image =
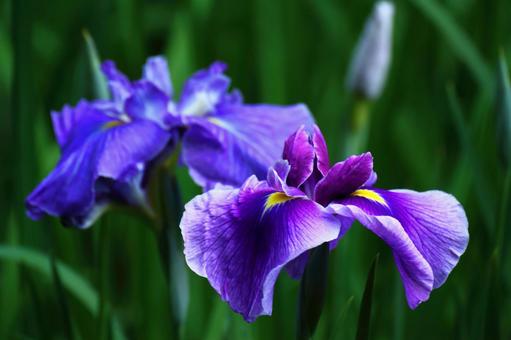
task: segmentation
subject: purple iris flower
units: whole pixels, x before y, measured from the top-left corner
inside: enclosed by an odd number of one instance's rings
[[[165,124],[166,108],[164,94],[170,91],[169,84],[161,74],[166,65],[157,58],[150,58],[144,67],[144,75],[140,81],[131,82],[117,70],[113,62],[105,62],[101,67],[107,78],[112,100],[80,101],[75,107],[65,106],[61,112],[52,112],[52,121],[55,134],[61,150],[61,157],[56,166],[26,199],[27,214],[33,219],[40,219],[44,214],[61,217],[64,224],[84,228],[90,226],[101,213],[114,201],[143,207],[147,206],[144,188],[146,173],[151,169],[151,162],[164,152],[171,139]]]
[[[52,112],[53,127],[61,150],[61,157],[55,168],[26,199],[27,214],[33,219],[38,219],[45,215],[60,216],[64,223],[82,228],[90,226],[101,213],[113,202],[132,205],[150,209],[145,190],[151,170],[181,141],[181,158],[195,181],[206,189],[217,183],[240,186],[245,179],[254,173],[264,179],[267,168],[280,157],[280,151],[287,136],[302,124],[312,125],[312,117],[305,105],[281,106],[243,104],[239,91],[228,92],[230,81],[224,74],[226,66],[218,62],[212,64],[208,69],[199,71],[190,77],[185,84],[179,101],[173,101],[173,90],[166,60],[161,57],[153,57],[148,59],[143,69],[142,79],[132,82],[118,70],[113,62],[107,61],[102,66],[102,70],[108,81],[111,99],[107,100],[80,101],[75,107],[65,106],[61,112]]]
[[[239,188],[218,187],[195,198],[186,205],[181,225],[187,263],[194,272],[208,279],[211,285],[232,308],[250,322],[254,321],[259,315],[271,315],[274,283],[283,267],[294,277],[299,277],[306,265],[308,251],[326,242],[333,248],[356,220],[384,240],[392,250],[397,267],[402,279],[409,306],[413,309],[428,299],[432,290],[442,285],[468,245],[468,222],[463,208],[453,196],[440,191],[417,192],[408,190],[384,190],[373,187],[376,181],[372,155],[368,153],[351,157],[330,167],[327,147],[319,129],[315,127],[311,136],[302,128],[288,138],[285,144],[282,160],[268,171],[267,181],[251,177]]]

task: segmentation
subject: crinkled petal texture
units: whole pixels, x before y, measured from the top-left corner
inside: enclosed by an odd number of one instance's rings
[[[54,113],[54,124],[63,128],[55,130],[64,143],[61,159],[55,168],[46,178],[29,196],[26,203],[28,215],[36,220],[46,214],[60,217],[79,227],[87,227],[94,221],[89,217],[98,213],[97,205],[104,206],[108,196],[103,184],[101,190],[97,190],[97,181],[99,177],[119,181],[114,187],[128,188],[133,182],[140,183],[140,172],[144,171],[144,165],[159,155],[166,146],[170,138],[169,134],[154,122],[147,120],[139,120],[129,123],[124,123],[105,115],[94,106],[82,101],[75,110],[66,108],[60,118]],[[68,131],[65,127],[67,121],[74,122],[74,127]],[[126,201],[133,201],[133,197],[141,196],[137,193],[130,197],[126,197]]]
[[[241,189],[235,190],[214,189],[197,197],[187,204],[180,227],[184,238],[186,260],[191,269],[199,275],[206,277],[214,288],[230,306],[250,322],[254,321],[259,315],[271,315],[274,284],[281,269],[290,261],[306,251],[336,238],[339,232],[339,228],[336,218],[315,202],[302,197],[290,197],[281,192],[276,192],[264,182],[258,182],[255,177],[250,177]]]
[[[409,306],[414,309],[422,302],[428,300],[431,290],[439,287],[443,284],[465,250],[469,239],[467,218],[461,205],[452,195],[439,191],[418,192],[407,190],[385,190],[364,188],[357,190],[348,197],[335,202],[329,206],[338,214],[346,218],[354,218],[385,241],[392,248],[397,266],[403,282]]]
[[[189,127],[183,136],[182,147],[182,160],[189,167],[192,178],[205,189],[209,189],[217,182],[238,187],[250,176],[254,174],[260,179],[265,179],[268,168],[281,158],[282,151],[286,138],[304,124],[313,125],[313,118],[305,105],[284,106],[262,105],[221,105],[215,115],[197,118],[189,121]]]

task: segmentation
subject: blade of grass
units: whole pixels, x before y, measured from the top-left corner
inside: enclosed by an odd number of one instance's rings
[[[101,60],[98,52],[96,48],[94,40],[85,28],[82,33],[86,43],[88,57],[91,70],[91,74],[93,79],[93,86],[95,98],[102,99],[109,99],[109,94],[106,79],[101,70]]]
[[[337,320],[333,326],[333,329],[331,333],[330,338],[332,340],[341,338],[340,334],[342,332],[345,321],[346,318],[352,306],[354,300],[354,296],[350,296],[339,314],[339,316]]]
[[[507,167],[511,167],[511,87],[509,77],[510,77],[507,64],[503,52],[500,59],[498,74],[497,95],[497,124],[500,152],[503,162]]]
[[[220,340],[225,338],[225,334],[227,329],[227,323],[229,319],[227,316],[228,310],[227,304],[218,297],[215,301],[209,320],[208,326],[205,333],[204,340]]]
[[[369,272],[367,278],[360,309],[359,316],[356,339],[359,340],[365,340],[369,339],[370,328],[371,312],[372,308],[373,292],[375,277],[376,268],[378,263],[379,257],[379,252],[375,257],[373,261]]]
[[[74,332],[71,315],[69,308],[67,299],[66,295],[62,286],[62,281],[60,277],[59,271],[57,267],[55,258],[53,254],[50,257],[51,269],[52,277],[55,289],[58,302],[60,307],[61,317],[62,322],[68,339],[75,339]]]
[[[327,287],[328,265],[329,247],[329,243],[325,243],[310,252],[306,268],[301,280],[298,308],[297,325],[297,339],[309,339],[313,336],[322,313],[324,304],[325,294]]]
[[[462,110],[453,85],[449,85],[447,88],[447,92],[450,109],[461,144],[468,161],[474,174],[474,177],[478,179],[474,184],[483,217],[485,222],[484,224],[489,234],[491,234],[495,227],[495,211],[492,198],[488,190],[490,187],[487,183],[486,177],[482,175],[481,167],[478,161],[474,146],[472,145],[471,130],[467,125],[463,117]],[[470,178],[466,177],[468,181]],[[466,186],[470,185],[468,182]]]
[[[62,286],[66,288],[93,316],[97,317],[99,310],[99,297],[97,293],[93,288],[88,281],[87,281],[65,264],[57,260],[55,264],[60,274],[62,281]],[[24,265],[39,272],[51,280],[52,274],[51,266],[47,255],[36,250],[21,246],[0,245],[0,259],[22,263]],[[112,316],[112,328],[119,330],[118,335],[120,340],[126,338],[123,334],[116,318]]]
[[[415,5],[433,24],[437,28],[447,41],[458,58],[464,62],[473,74],[482,89],[486,89],[490,90],[493,86],[492,81],[492,73],[475,46],[462,29],[458,25],[444,7],[435,0],[411,0],[411,3]]]

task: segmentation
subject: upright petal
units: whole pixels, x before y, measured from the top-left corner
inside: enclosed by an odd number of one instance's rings
[[[281,158],[282,148],[287,137],[303,124],[312,124],[312,117],[305,105],[283,106],[261,105],[226,105],[221,107],[217,115],[208,117],[195,118],[183,136],[182,155],[183,161],[190,169],[190,173],[197,183],[206,188],[210,188],[216,183],[238,186],[242,184],[247,177],[254,174],[260,179],[266,178],[268,168]]]
[[[335,238],[339,231],[336,219],[315,202],[302,198],[287,197],[284,193],[274,191],[262,182],[258,182],[252,176],[240,190],[227,190],[215,189],[195,198],[185,206],[185,212],[180,225],[184,239],[186,260],[191,269],[201,276],[207,277],[210,283],[221,296],[237,312],[241,313],[246,320],[251,322],[261,315],[270,315],[272,311],[273,288],[278,275],[286,264],[306,251]]]
[[[180,101],[178,105],[178,112],[183,115],[188,116],[200,116],[214,112],[216,107],[222,100],[230,85],[230,79],[224,73],[227,67],[224,63],[219,62],[215,62],[207,69],[198,71],[189,78],[184,85]]]
[[[322,133],[318,126],[314,124],[314,131],[312,137],[313,144],[316,157],[316,165],[322,176],[326,176],[330,168],[330,162],[328,150],[326,142]]]
[[[323,179],[318,182],[315,189],[315,200],[322,205],[326,205],[335,199],[348,195],[363,185],[370,177],[372,173],[373,163],[373,159],[370,152],[359,155],[350,157],[345,160],[334,165]]]
[[[102,70],[108,81],[109,88],[117,107],[119,111],[122,111],[124,101],[128,98],[131,92],[131,85],[129,79],[122,73],[118,69],[113,61],[105,61],[102,65]]]
[[[288,137],[284,145],[283,158],[288,161],[291,168],[287,180],[288,184],[295,187],[302,185],[313,172],[315,154],[313,145],[309,142],[309,136],[303,125],[294,133]]]
[[[164,128],[166,125],[166,116],[168,115],[167,108],[169,101],[169,97],[152,83],[147,81],[138,81],[132,84],[132,92],[125,102],[124,107],[124,111],[133,119],[145,119],[153,121],[157,123]]]
[[[143,79],[147,80],[153,84],[170,98],[172,97],[173,93],[172,85],[170,77],[170,74],[166,59],[162,56],[155,56],[149,58],[144,66],[143,73]]]
[[[427,300],[432,289],[437,288],[443,284],[465,250],[468,243],[468,223],[463,209],[454,197],[441,191],[431,191],[420,193],[408,190],[398,190],[388,191],[376,189],[360,189],[343,199],[330,206],[341,215],[355,218],[387,242],[394,252],[397,265],[402,277],[410,307],[414,308],[423,301]]]

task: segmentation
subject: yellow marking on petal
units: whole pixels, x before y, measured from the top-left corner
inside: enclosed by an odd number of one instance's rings
[[[270,194],[267,198],[264,208],[263,214],[267,211],[276,206],[284,203],[290,200],[294,199],[294,197],[287,196],[285,193],[281,192],[275,192],[277,193]]]
[[[374,191],[366,189],[359,189],[357,190],[350,195],[352,196],[356,196],[365,198],[382,204],[387,205],[386,202],[381,195],[380,195]]]
[[[124,122],[119,120],[113,120],[104,124],[102,127],[105,130],[124,124]]]

